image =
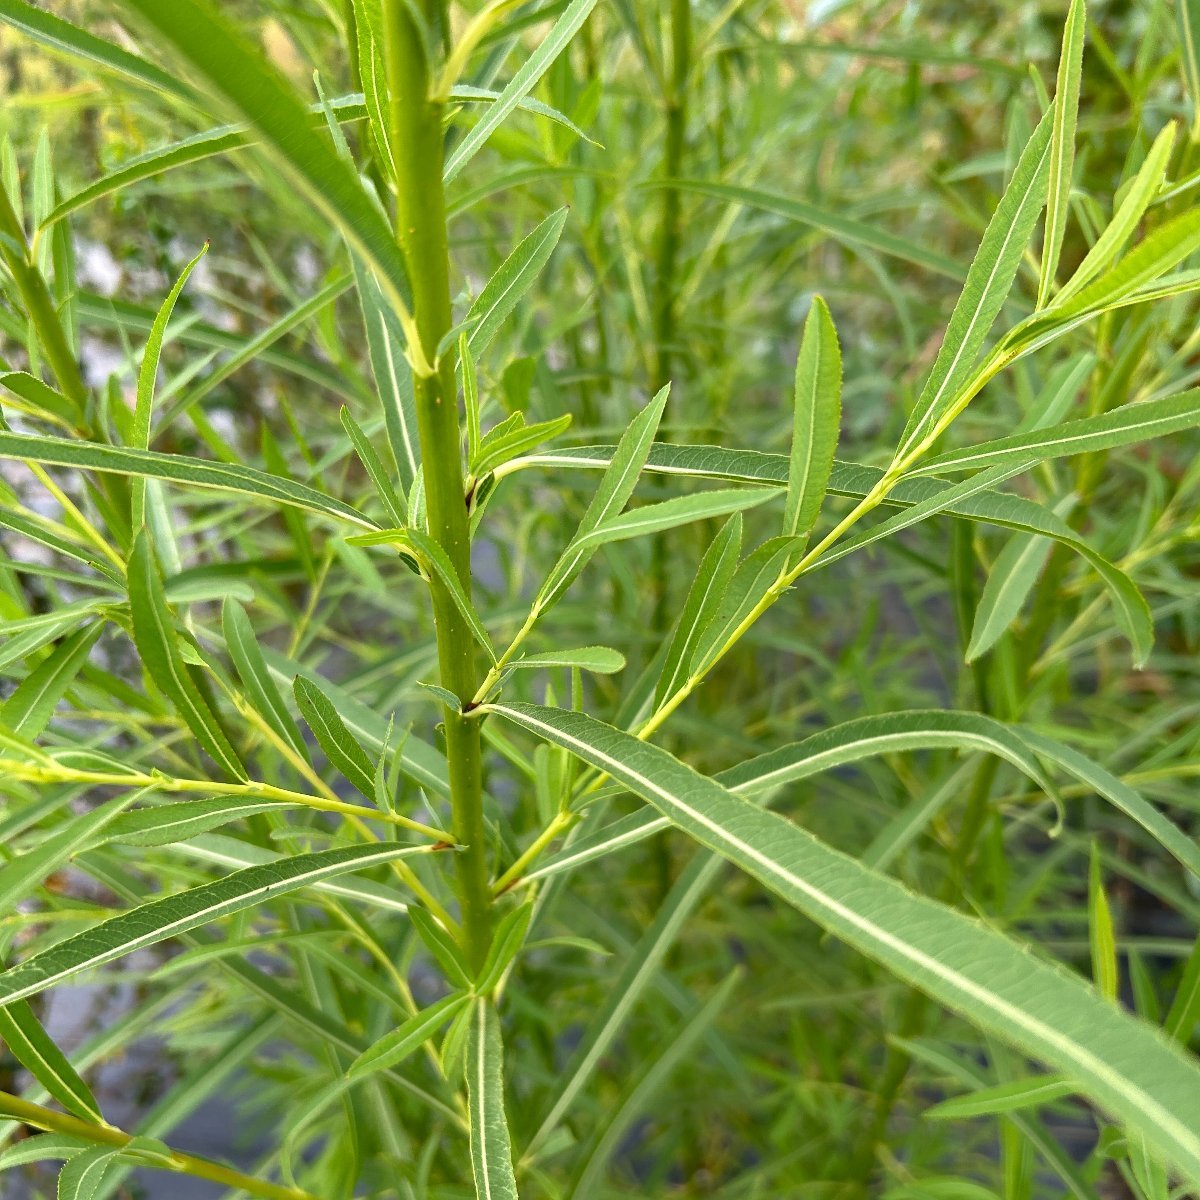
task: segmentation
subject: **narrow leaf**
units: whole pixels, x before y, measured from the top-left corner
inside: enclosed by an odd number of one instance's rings
[[[1086,0],[1072,0],[1065,27],[1058,71],[1054,108],[1046,218],[1037,304],[1037,308],[1043,308],[1053,288],[1068,214],[1073,172],[1076,130],[1081,82],[1083,50],[1086,27]]]
[[[129,594],[135,644],[148,675],[170,700],[200,744],[225,772],[234,779],[246,779],[246,772],[217,718],[189,673],[165,598],[162,582],[148,535],[144,529],[136,536],[128,567]]]
[[[477,1200],[518,1200],[503,1093],[503,1050],[498,1016],[490,1001],[482,997],[473,1001],[466,1060],[471,1136],[471,1157]]]
[[[793,426],[787,497],[782,533],[786,536],[807,536],[815,523],[827,490],[838,439],[841,408],[841,355],[835,327],[825,301],[819,296],[814,299],[806,321],[795,372]]]
[[[0,722],[13,732],[29,739],[36,739],[48,725],[58,704],[85,664],[90,653],[104,628],[103,622],[94,622],[77,630],[64,639],[45,660],[38,665],[0,707]]]
[[[233,873],[220,880],[150,902],[99,923],[39,953],[0,974],[0,1006],[40,993],[86,970],[94,969],[136,950],[244,910],[254,908],[265,901],[346,873],[423,852],[420,848],[391,843],[370,844],[291,856]]]
[[[67,1058],[46,1032],[28,1003],[20,1001],[0,1010],[0,1038],[13,1056],[34,1078],[40,1085],[70,1113],[88,1122],[103,1123],[103,1117],[91,1090],[75,1070]]]
[[[374,797],[374,767],[366,752],[346,727],[335,706],[316,683],[304,676],[297,675],[293,685],[295,697],[301,712],[329,761],[366,799]]]
[[[1060,967],[1039,961],[1005,935],[871,871],[775,814],[757,808],[659,749],[583,714],[531,705],[490,705],[487,709],[576,754],[654,806],[674,824],[736,865],[827,929],[960,1015],[1066,1075],[1089,1098],[1137,1131],[1189,1180],[1200,1181],[1200,1067],[1146,1024],[1111,1005]]]
[[[1049,112],[1041,121],[1023,151],[1007,189],[985,231],[948,326],[938,356],[906,426],[896,457],[901,460],[935,434],[945,415],[952,410],[964,385],[970,378],[977,357],[1010,290],[1046,196],[1052,123]]]
[[[236,599],[228,598],[222,607],[222,629],[226,647],[251,704],[285,742],[306,762],[309,758],[306,744],[270,673],[248,616]]]
[[[468,311],[464,323],[469,325],[468,343],[476,362],[523,297],[549,259],[560,238],[569,210],[564,207],[551,214],[526,236],[501,265],[485,286]]]

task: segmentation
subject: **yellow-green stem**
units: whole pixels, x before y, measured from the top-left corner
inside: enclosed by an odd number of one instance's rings
[[[135,1140],[134,1136],[112,1126],[94,1124],[31,1102],[7,1093],[0,1092],[0,1114],[38,1129],[70,1135],[94,1144],[122,1149]],[[217,1163],[172,1150],[168,1159],[154,1159],[161,1169],[202,1179],[269,1200],[317,1200],[310,1193],[258,1179]]]

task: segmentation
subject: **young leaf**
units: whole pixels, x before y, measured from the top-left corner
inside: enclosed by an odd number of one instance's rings
[[[346,1070],[346,1079],[356,1081],[377,1072],[393,1068],[419,1048],[447,1021],[456,1015],[472,998],[466,993],[458,992],[445,997],[419,1012],[373,1044],[353,1061]]]
[[[297,675],[293,683],[294,694],[301,712],[329,761],[366,799],[374,796],[374,767],[366,752],[349,731],[334,705],[315,682],[305,676]]]
[[[624,669],[626,662],[624,656],[614,649],[602,646],[588,646],[575,649],[558,650],[526,655],[512,661],[509,665],[512,669],[565,667],[585,670],[595,674],[614,674]]]
[[[802,543],[802,539],[784,536],[771,539],[753,551],[737,567],[711,621],[697,640],[693,660],[689,665],[689,676],[702,675],[723,651],[728,641],[777,583],[788,561]]]
[[[1025,534],[1014,534],[995,559],[976,609],[970,639],[964,658],[968,665],[987,652],[1012,625],[1037,581],[1053,545],[1048,539]],[[1072,495],[1054,511],[1064,517],[1076,500]]]
[[[78,405],[70,398],[35,376],[24,372],[8,372],[0,376],[0,384],[26,404],[33,413],[47,415],[71,427],[77,423],[82,415]]]
[[[1200,1068],[1144,1023],[1109,1004],[1061,968],[1038,961],[1004,935],[873,872],[780,817],[755,807],[660,749],[583,714],[523,704],[487,705],[488,709],[603,770],[696,839],[736,865],[837,936],[959,1014],[1064,1074],[1088,1097],[1140,1133],[1189,1180],[1200,1182]]]
[[[104,623],[97,621],[78,629],[63,640],[46,659],[37,666],[0,707],[0,722],[11,731],[32,740],[37,738],[49,723],[58,704],[85,664],[92,648],[103,631]]]
[[[1081,82],[1083,47],[1086,29],[1086,0],[1072,0],[1065,27],[1057,79],[1051,147],[1046,220],[1043,242],[1041,269],[1036,308],[1044,307],[1053,288],[1068,214],[1074,162],[1075,139]]]
[[[309,761],[308,748],[270,673],[248,616],[236,599],[228,598],[222,608],[222,629],[226,647],[251,704],[283,740],[305,761]]]
[[[137,378],[136,401],[129,443],[135,448],[149,450],[155,385],[167,327],[178,299],[189,277],[209,249],[209,243],[205,242],[199,253],[187,263],[156,314],[144,351]],[[146,522],[146,477],[135,477],[131,491],[132,503],[132,526],[136,531]]]
[[[598,0],[571,0],[537,48],[516,73],[497,99],[490,105],[484,116],[453,150],[445,163],[444,181],[449,182],[478,151],[518,104],[534,87],[585,21]]]
[[[1053,108],[1038,125],[1021,155],[1007,189],[985,231],[949,323],[933,367],[909,419],[895,456],[902,461],[934,435],[946,414],[953,410],[963,387],[968,383],[977,357],[1010,290],[1046,196]]]
[[[377,391],[383,408],[388,442],[397,468],[401,490],[406,493],[418,479],[421,460],[415,397],[411,369],[404,356],[404,330],[398,318],[394,315],[374,277],[354,254],[352,258],[356,284],[367,340],[368,356]]]
[[[28,1003],[20,1001],[0,1010],[0,1038],[14,1058],[28,1071],[41,1086],[69,1112],[88,1122],[103,1123],[103,1116],[91,1091],[63,1053],[46,1032]]]
[[[472,1002],[466,1064],[471,1135],[471,1157],[477,1200],[518,1200],[503,1093],[503,1049],[498,1015],[489,999],[481,997]]]
[[[409,909],[409,917],[418,936],[442,968],[448,980],[455,986],[466,988],[471,987],[471,973],[457,944],[451,936],[426,910],[414,906]]]
[[[464,589],[458,574],[444,548],[430,536],[414,527],[403,531],[403,540],[408,542],[421,557],[425,566],[434,572],[446,588],[459,611],[493,664],[497,661],[495,651],[485,627],[474,605]]]
[[[169,699],[201,745],[221,768],[234,779],[246,779],[245,769],[218,720],[191,676],[166,602],[158,566],[147,532],[143,529],[137,534],[128,565],[128,583],[135,644],[147,674]]]
[[[238,871],[214,882],[149,902],[97,924],[54,945],[0,974],[0,1005],[4,1006],[42,992],[86,970],[94,969],[141,948],[258,905],[263,902],[344,874],[426,851],[422,848],[380,841],[366,846],[355,846],[278,858],[271,863]]]
[[[570,426],[572,419],[571,414],[566,414],[548,421],[526,426],[518,413],[513,418],[490,430],[481,440],[476,453],[469,461],[470,474],[476,479],[480,479],[509,461],[560,435]]]
[[[524,944],[534,913],[533,902],[526,902],[506,914],[497,926],[487,958],[474,984],[474,991],[481,996],[490,996]]]
[[[612,453],[599,486],[581,521],[575,536],[552,569],[539,592],[535,603],[540,610],[548,609],[581,572],[594,551],[577,548],[577,544],[605,520],[621,512],[631,495],[649,455],[651,446],[669,394],[669,386],[663,388],[630,423]]]
[[[168,804],[139,809],[120,815],[88,842],[89,848],[106,843],[143,846],[173,845],[192,839],[219,827],[265,812],[281,812],[298,806],[292,803],[231,796],[221,796],[206,799],[174,800]]]
[[[1168,122],[1157,136],[1110,222],[1104,229],[1064,287],[1059,291],[1051,307],[1063,306],[1110,264],[1134,232],[1146,211],[1159,192],[1174,144],[1176,129],[1175,122]]]
[[[471,327],[466,339],[474,359],[478,360],[550,258],[560,238],[569,210],[565,207],[553,213],[528,234],[505,260],[483,289],[468,311],[464,323]]]
[[[786,536],[807,536],[815,523],[827,490],[838,439],[841,408],[841,356],[835,327],[825,301],[817,295],[813,300],[805,325],[795,373],[793,427],[786,506],[782,534]]]
[[[951,1120],[1004,1114],[1047,1104],[1071,1094],[1076,1090],[1073,1084],[1059,1076],[1042,1075],[1018,1080],[987,1088],[934,1105],[923,1114],[926,1119],[939,1120]]]
[[[631,509],[606,519],[587,534],[576,538],[573,544],[579,550],[591,550],[605,544],[646,536],[702,520],[725,516],[757,506],[778,496],[781,492],[768,489],[720,489],[681,496]]]
[[[1093,844],[1089,870],[1088,910],[1089,942],[1091,954],[1093,980],[1099,993],[1111,1002],[1116,1003],[1118,998],[1119,974],[1115,937],[1111,912],[1104,889],[1099,857]]]
[[[730,582],[737,568],[742,534],[742,517],[736,513],[725,524],[706,551],[686,598],[670,642],[655,691],[656,707],[684,684],[699,640],[719,609]]]
[[[1173,434],[1200,425],[1200,388],[1153,400],[1125,405],[1096,416],[1079,418],[1056,426],[1013,435],[938,455],[923,462],[909,473],[909,478],[985,468],[1019,462],[1032,462],[1115,448]]]

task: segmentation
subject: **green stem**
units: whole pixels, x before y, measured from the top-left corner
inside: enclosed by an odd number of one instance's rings
[[[447,553],[465,592],[470,593],[470,536],[463,478],[455,370],[452,358],[436,359],[438,346],[452,325],[449,277],[449,257],[443,182],[444,104],[430,98],[432,72],[421,33],[406,0],[384,0],[385,41],[392,143],[398,160],[396,232],[408,268],[416,327],[425,361],[435,364],[431,374],[413,373],[429,532]],[[491,910],[486,835],[482,807],[482,774],[479,724],[446,707],[444,719],[455,840],[463,847],[456,860],[464,953],[475,969],[482,967],[491,941]],[[475,694],[478,684],[473,635],[445,586],[435,577],[431,582],[441,684],[467,704]],[[428,26],[445,28],[440,0],[424,0],[424,15]]]
[[[35,1128],[70,1135],[97,1145],[105,1145],[120,1149],[135,1141],[134,1136],[112,1126],[94,1124],[25,1100],[12,1094],[0,1092],[0,1113]],[[147,1165],[158,1166],[164,1170],[199,1178],[270,1200],[316,1200],[310,1193],[258,1179],[217,1163],[172,1150],[169,1159],[156,1159]]]
[[[655,332],[656,352],[654,391],[658,390],[670,382],[671,348],[676,336],[675,274],[681,239],[681,197],[677,188],[666,187],[662,190],[656,274]],[[681,173],[687,121],[687,86],[691,63],[691,0],[671,0],[671,68],[669,85],[664,96],[666,115],[666,143],[663,167],[664,178],[677,179]]]

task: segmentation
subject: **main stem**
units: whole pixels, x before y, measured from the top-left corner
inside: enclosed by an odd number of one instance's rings
[[[465,499],[454,361],[449,355],[437,362],[438,346],[452,325],[448,243],[443,182],[444,105],[430,99],[433,72],[407,0],[384,0],[391,143],[397,164],[396,234],[409,272],[416,326],[426,361],[436,364],[434,374],[413,376],[429,532],[445,551],[468,595],[471,584],[469,519]],[[444,721],[455,840],[464,848],[455,855],[464,952],[475,969],[482,967],[491,941],[491,904],[482,799],[480,724],[446,707]],[[467,704],[479,684],[472,633],[444,585],[434,576],[431,583],[441,684]],[[420,7],[430,28],[444,25],[441,0],[424,0]]]

